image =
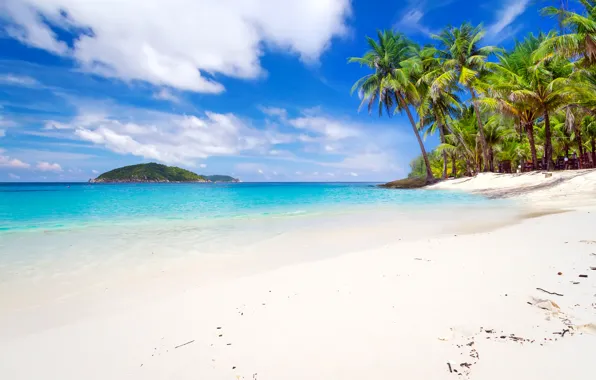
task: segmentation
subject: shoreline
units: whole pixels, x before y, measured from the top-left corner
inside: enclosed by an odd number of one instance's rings
[[[403,214],[399,222],[389,209],[386,214],[363,213],[350,219],[333,219],[291,227],[276,220],[278,231],[268,236],[245,231],[255,242],[224,248],[215,244],[210,254],[195,255],[199,230],[181,228],[150,233],[156,237],[119,256],[127,261],[104,255],[105,264],[117,270],[114,276],[100,271],[94,251],[58,232],[58,240],[39,240],[40,247],[74,244],[83,271],[71,274],[64,271],[15,283],[0,282],[0,356],[0,377],[13,379],[58,378],[67,380],[119,378],[134,379],[334,379],[389,378],[393,377],[447,379],[590,379],[592,353],[596,348],[596,271],[596,235],[592,232],[596,221],[596,207],[582,185],[574,192],[579,177],[515,195],[507,189],[521,176],[493,178],[481,175],[474,181],[444,183],[450,190],[489,193],[499,186],[514,197],[515,202],[465,206],[459,208]],[[115,245],[105,236],[104,254],[118,252],[129,243],[121,236]],[[152,248],[158,248],[158,259],[146,255]],[[448,372],[448,362],[463,375]],[[230,241],[232,229],[221,232]],[[522,178],[531,189],[533,178]],[[591,187],[591,177],[579,183]],[[134,239],[135,231],[125,232]]]
[[[596,204],[596,169],[583,169],[583,170],[544,172],[534,172],[511,174],[487,173],[480,173],[473,177],[467,177],[455,179],[448,179],[426,187],[429,190],[458,190],[480,195],[493,199],[513,199],[533,205],[561,205],[573,207]]]
[[[119,307],[96,304],[94,315],[66,323],[0,338],[0,353],[5,360],[0,364],[0,375],[13,379],[29,379],[47,376],[68,379],[94,379],[117,378],[144,379],[170,378],[249,379],[256,373],[258,379],[390,378],[397,372],[408,378],[453,379],[445,363],[452,361],[467,379],[501,379],[506,376],[526,379],[591,378],[591,354],[596,348],[593,301],[596,276],[588,270],[593,263],[592,226],[596,219],[596,209],[590,209],[540,217],[488,232],[396,242],[380,248],[359,251],[325,259],[299,263],[199,287],[190,286],[174,295],[147,297],[140,305],[123,300]],[[51,321],[77,305],[65,305],[39,317]],[[563,297],[546,294],[536,288],[562,293]],[[480,358],[470,357],[472,346]],[[552,333],[570,330],[564,337]],[[560,229],[573,223],[578,228]],[[18,323],[25,324],[28,318],[19,318]],[[24,365],[31,359],[39,365]],[[587,272],[588,278],[577,277]]]

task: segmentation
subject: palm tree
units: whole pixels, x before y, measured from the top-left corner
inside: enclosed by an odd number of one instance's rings
[[[593,167],[596,167],[596,119],[593,115],[589,115],[584,117],[581,123],[581,127],[584,135],[589,141],[590,150],[591,150],[592,163]]]
[[[568,58],[579,58],[583,61],[582,64],[589,66],[596,64],[596,0],[578,0],[584,6],[584,13],[581,14],[570,11],[564,7],[559,8],[555,7],[547,7],[542,10],[543,15],[555,16],[559,17],[562,26],[569,29],[571,33],[558,35],[546,40],[538,53],[539,57],[546,57],[551,56],[556,52]]]
[[[457,28],[453,27],[446,28],[438,35],[432,37],[438,41],[439,46],[436,50],[436,56],[439,62],[438,68],[433,72],[428,73],[428,76],[434,76],[435,78],[431,86],[431,97],[438,97],[441,92],[451,87],[455,81],[469,92],[477,119],[479,139],[481,145],[485,171],[489,171],[489,158],[477,96],[485,91],[485,86],[482,81],[488,72],[488,59],[490,55],[501,50],[493,46],[480,47],[480,43],[485,33],[481,26],[474,27],[466,23]]]
[[[421,96],[421,100],[419,104],[418,111],[424,126],[428,126],[424,137],[439,132],[441,145],[446,143],[445,136],[452,133],[449,124],[450,120],[460,114],[462,110],[460,100],[456,93],[457,89],[455,85],[442,91],[433,97],[431,96],[430,85],[433,79],[435,79],[424,74],[437,71],[438,62],[434,57],[434,49],[427,47],[418,52],[422,65],[422,70],[421,75],[417,82],[418,90]],[[442,177],[444,180],[447,176],[448,153],[445,149],[442,153],[443,166]]]
[[[509,55],[503,55],[499,65],[494,65],[493,68],[503,77],[498,85],[493,86],[495,91],[507,94],[511,109],[519,107],[531,113],[538,112],[544,121],[544,154],[548,170],[553,170],[551,125],[550,120],[550,114],[571,103],[574,94],[569,85],[569,78],[572,72],[573,64],[562,57],[553,56],[546,60],[539,57],[535,50],[532,54],[532,49],[541,49],[542,41],[549,40],[551,35],[547,36],[541,35],[537,37],[531,35],[521,44],[516,45],[517,51]],[[534,115],[520,115],[528,124]],[[535,163],[535,152],[532,152],[532,158]],[[529,135],[530,141],[534,138]]]
[[[456,153],[464,161],[467,175],[473,175],[475,165],[478,161],[477,152],[478,139],[477,126],[477,121],[473,107],[463,107],[459,119],[453,120],[450,126],[450,134],[445,136],[446,144],[441,144],[440,149],[447,149],[448,153]]]
[[[500,115],[497,114],[490,117],[485,124],[485,137],[489,152],[489,160],[490,170],[494,172],[494,166],[495,152],[504,141],[512,139],[515,135],[515,130],[508,125],[506,120]]]
[[[499,63],[493,66],[494,73],[489,77],[490,89],[490,95],[481,101],[492,110],[497,110],[506,115],[513,116],[518,123],[521,131],[526,132],[530,147],[533,169],[537,168],[538,159],[534,133],[534,124],[543,114],[533,101],[528,103],[527,99],[511,96],[516,91],[532,91],[536,68],[535,53],[540,47],[542,43],[552,35],[539,34],[537,37],[530,33],[522,42],[516,42],[513,51],[498,55]]]
[[[418,104],[420,100],[418,92],[413,80],[413,75],[420,70],[420,63],[415,45],[402,34],[397,34],[391,31],[378,31],[378,42],[369,37],[367,41],[370,49],[363,57],[353,57],[349,59],[350,63],[355,62],[367,67],[374,72],[367,75],[357,81],[352,88],[352,93],[357,90],[362,99],[361,106],[368,104],[369,114],[376,103],[378,107],[379,117],[383,114],[384,109],[390,117],[393,112],[402,112],[406,113],[418,142],[426,167],[426,176],[427,182],[433,182],[434,178],[426,151],[410,108]]]

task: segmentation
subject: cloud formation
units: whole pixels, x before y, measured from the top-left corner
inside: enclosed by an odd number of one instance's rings
[[[8,156],[4,155],[0,155],[0,167],[5,167],[14,168],[25,169],[30,167],[30,164],[24,162],[18,159]],[[2,150],[0,150],[0,153],[2,153]]]
[[[180,89],[208,93],[220,93],[225,89],[216,79],[218,74],[238,78],[256,78],[263,74],[260,58],[267,47],[294,53],[306,62],[315,62],[328,47],[334,37],[345,35],[348,29],[346,21],[351,11],[350,0],[315,0],[293,1],[265,0],[172,0],[165,3],[161,0],[128,0],[95,2],[75,0],[5,0],[0,3],[0,11],[9,22],[6,31],[8,35],[28,45],[73,58],[85,71],[126,80],[139,80]],[[56,28],[75,36],[74,43],[69,46],[55,33]]]
[[[0,84],[7,85],[27,87],[34,87],[39,85],[39,82],[35,79],[31,77],[12,74],[4,74],[0,76]]]
[[[171,91],[163,87],[160,91],[156,92],[153,96],[154,99],[168,101],[174,103],[179,103],[181,99],[177,96]]]
[[[36,167],[38,170],[48,172],[61,172],[63,171],[61,166],[57,163],[51,163],[43,161],[37,163]]]
[[[497,10],[496,19],[492,24],[487,27],[487,37],[490,41],[499,42],[515,34],[515,30],[510,30],[510,26],[518,17],[522,15],[530,4],[530,0],[506,0],[502,7]]]

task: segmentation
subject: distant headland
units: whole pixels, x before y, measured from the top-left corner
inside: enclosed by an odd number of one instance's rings
[[[224,175],[219,175],[205,176],[177,167],[154,163],[149,163],[145,164],[141,164],[121,167],[104,173],[94,179],[89,180],[90,183],[180,183],[203,182],[240,182],[238,179]]]

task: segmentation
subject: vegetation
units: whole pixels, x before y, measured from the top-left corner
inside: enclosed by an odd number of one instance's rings
[[[208,182],[205,177],[194,173],[187,170],[176,167],[172,167],[155,163],[150,163],[146,164],[141,164],[122,167],[102,174],[93,181],[98,183],[123,182]]]
[[[458,27],[447,27],[433,37],[435,44],[421,47],[399,32],[379,31],[376,39],[366,38],[370,49],[361,57],[353,57],[348,60],[366,67],[371,71],[353,85],[352,92],[356,91],[370,112],[377,108],[379,116],[405,113],[420,147],[420,156],[412,161],[409,179],[422,178],[426,184],[438,177],[472,176],[481,171],[506,171],[510,168],[528,170],[553,170],[562,157],[577,157],[579,167],[596,167],[596,0],[579,0],[576,13],[567,6],[559,8],[547,7],[542,10],[543,15],[556,17],[558,29],[545,34],[531,34],[519,41],[508,51],[483,43],[484,31],[481,26],[474,26],[466,23]],[[439,134],[440,145],[433,152],[427,152],[421,137]],[[408,187],[416,181],[406,181]]]
[[[239,182],[239,180],[230,176],[222,175],[213,175],[209,176],[205,176],[206,179],[212,182]]]

